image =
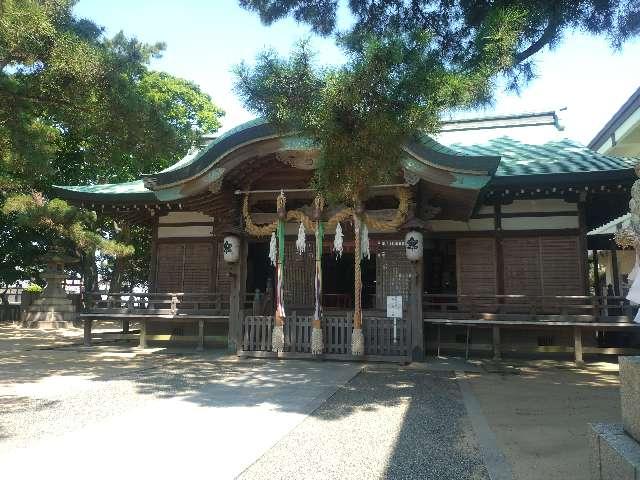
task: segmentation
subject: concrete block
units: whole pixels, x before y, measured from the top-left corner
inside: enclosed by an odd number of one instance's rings
[[[633,480],[640,479],[640,445],[624,431],[622,425],[614,424],[592,424],[590,431],[589,440],[591,448],[590,471],[590,479],[595,480]]]
[[[627,433],[633,437],[636,441],[640,442],[640,356],[619,356],[620,378],[620,387],[622,418],[624,428]]]

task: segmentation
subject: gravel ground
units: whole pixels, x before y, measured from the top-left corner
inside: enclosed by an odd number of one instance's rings
[[[285,437],[239,477],[244,480],[255,479],[397,479],[480,480],[489,478],[481,458],[454,374],[450,372],[438,372],[412,371],[391,366],[370,366],[337,392],[315,412]]]

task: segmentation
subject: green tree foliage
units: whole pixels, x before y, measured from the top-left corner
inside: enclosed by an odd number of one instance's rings
[[[350,32],[355,37],[371,34],[383,35],[390,31],[424,31],[430,34],[434,48],[441,53],[443,63],[462,66],[474,61],[477,54],[477,32],[484,30],[496,12],[517,9],[527,12],[513,52],[513,67],[508,71],[512,87],[516,88],[534,75],[532,56],[547,46],[552,47],[558,44],[567,31],[574,29],[608,37],[613,47],[619,47],[626,39],[640,34],[640,3],[636,0],[347,0],[346,4],[355,22]],[[300,22],[309,24],[315,33],[325,35],[336,33],[338,6],[339,2],[335,0],[239,0],[240,5],[251,11],[257,12],[264,23],[269,24],[290,15]],[[351,47],[359,47],[362,43],[356,42]]]
[[[362,48],[347,50],[350,59],[343,67],[328,69],[316,69],[307,42],[302,42],[286,60],[272,51],[262,52],[253,68],[243,64],[236,68],[237,78],[236,89],[249,109],[267,118],[283,131],[297,131],[310,138],[321,152],[314,185],[331,199],[351,203],[361,198],[370,185],[386,182],[398,174],[402,145],[409,139],[438,129],[439,112],[447,109],[473,106],[488,100],[492,90],[492,79],[510,66],[511,56],[526,14],[518,9],[498,11],[476,39],[479,58],[469,68],[452,68],[443,63],[440,51],[434,47],[431,36],[423,32],[396,32],[359,39]],[[350,36],[340,40],[343,45],[353,40]]]
[[[634,0],[536,0],[349,0],[347,4],[355,22],[348,31],[336,31],[336,18],[339,1],[333,0],[239,0],[242,7],[258,12],[263,22],[269,24],[288,15],[311,26],[314,32],[323,35],[335,34],[336,40],[346,53],[349,61],[342,67],[322,70],[314,67],[307,45],[303,43],[288,59],[279,58],[272,50],[261,54],[252,68],[243,63],[237,69],[237,90],[249,109],[267,118],[284,131],[298,131],[312,139],[321,153],[315,180],[317,189],[341,201],[355,201],[372,184],[383,182],[398,174],[402,143],[421,135],[437,132],[441,112],[477,106],[491,101],[497,79],[507,78],[514,89],[533,76],[532,56],[543,47],[556,45],[566,31],[573,28],[608,36],[615,47],[640,32],[640,3]]]
[[[46,200],[42,194],[34,193],[30,195],[24,194],[12,195],[6,199],[2,208],[2,214],[13,219],[17,227],[28,229],[33,232],[35,237],[43,247],[53,248],[58,251],[65,251],[80,260],[81,271],[84,275],[85,287],[89,289],[94,288],[97,280],[96,251],[103,256],[121,260],[131,256],[135,253],[135,248],[129,243],[125,243],[115,238],[105,238],[111,233],[102,229],[95,212],[75,207],[60,199]],[[37,265],[39,259],[34,259]]]
[[[211,102],[211,98],[191,82],[149,69],[149,62],[163,52],[164,44],[147,45],[120,33],[111,38],[105,37],[102,28],[88,20],[75,17],[72,11],[75,0],[2,0],[0,4],[0,204],[9,201],[0,216],[0,283],[8,283],[20,278],[31,278],[39,265],[36,260],[59,235],[85,252],[85,241],[106,253],[110,244],[100,243],[93,234],[113,239],[119,235],[110,218],[90,219],[77,217],[79,223],[53,225],[62,218],[56,215],[38,217],[51,219],[53,223],[26,222],[19,220],[22,211],[35,213],[28,198],[34,198],[32,192],[43,192],[46,198],[51,185],[70,184],[110,183],[138,179],[140,174],[165,168],[186,153],[203,134],[218,130],[223,112]],[[130,242],[144,247],[142,228],[136,228]],[[54,210],[62,205],[55,199],[40,206]],[[135,275],[137,283],[147,279],[142,271]]]

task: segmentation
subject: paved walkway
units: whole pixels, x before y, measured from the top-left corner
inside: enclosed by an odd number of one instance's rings
[[[243,361],[213,355],[137,354],[129,347],[105,347],[88,350],[78,347],[64,347],[64,340],[59,340],[54,350],[40,350],[43,340],[31,336],[11,339],[6,328],[0,342],[0,463],[3,477],[29,479],[34,478],[113,478],[126,472],[126,478],[186,478],[192,476],[222,479],[235,477],[276,443],[341,386],[359,372],[361,365],[345,363]]]
[[[587,479],[588,453],[587,422],[620,420],[616,364],[593,364],[581,371],[569,363],[536,361],[497,364],[446,359],[406,367],[325,362],[241,360],[221,352],[196,355],[191,351],[140,350],[126,344],[95,346],[88,350],[81,346],[81,330],[42,332],[0,325],[0,471],[3,478],[115,478],[183,478],[193,475],[222,479],[231,478],[397,479],[403,478],[492,480]]]

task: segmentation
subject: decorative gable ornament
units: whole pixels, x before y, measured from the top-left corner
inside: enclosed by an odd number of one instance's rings
[[[271,262],[271,263],[274,267],[276,265],[277,257],[277,244],[276,235],[274,231],[271,236],[270,243],[269,254],[269,258]]]
[[[304,224],[301,222],[299,226],[297,238],[296,243],[296,248],[299,254],[301,255],[305,252],[306,248],[306,234]]]
[[[229,235],[224,237],[222,246],[223,250],[223,257],[226,262],[230,263],[234,263],[239,260],[240,246],[240,242],[238,237],[234,235]]]
[[[370,259],[370,250],[369,235],[369,231],[366,223],[362,221],[361,236],[361,258]]]
[[[334,240],[334,250],[336,254],[336,258],[341,258],[343,251],[343,238],[344,236],[342,230],[341,224],[338,222],[336,226]]]
[[[409,261],[418,261],[422,258],[423,254],[423,236],[421,232],[415,231],[409,231],[405,236],[405,248],[406,256]]]

